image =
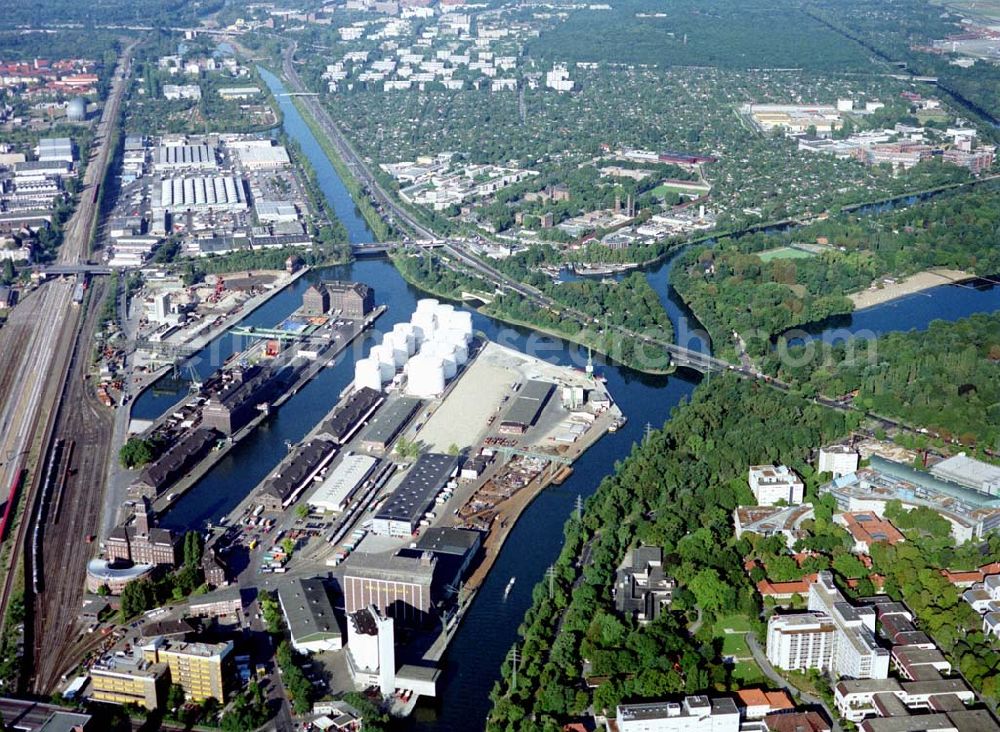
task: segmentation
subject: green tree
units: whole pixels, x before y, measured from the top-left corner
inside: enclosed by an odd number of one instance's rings
[[[168,688],[166,704],[168,709],[175,710],[183,706],[186,700],[186,694],[184,688],[180,685],[175,683],[171,683]]]
[[[199,532],[192,530],[185,533],[184,539],[183,558],[184,567],[187,569],[197,569],[200,565],[203,553],[203,538]]]
[[[119,455],[119,460],[123,467],[130,469],[138,468],[154,460],[156,456],[156,444],[151,440],[136,437],[132,437],[120,448]]]

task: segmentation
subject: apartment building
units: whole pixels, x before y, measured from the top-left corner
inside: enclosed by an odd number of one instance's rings
[[[143,658],[123,657],[110,655],[92,666],[90,673],[92,693],[91,700],[116,704],[136,704],[148,710],[155,710],[164,702],[169,681],[168,668],[165,663],[151,662]]]
[[[808,606],[809,611],[829,614],[838,629],[832,671],[839,678],[870,678],[883,679],[888,677],[890,654],[875,641],[876,610],[870,606],[855,607],[847,602],[834,583],[832,573],[825,571],[819,573],[816,581],[810,587]]]
[[[189,700],[200,703],[211,697],[225,705],[229,688],[229,681],[232,677],[233,647],[232,641],[214,644],[198,642],[166,641],[162,637],[154,639],[143,648],[143,656],[149,662],[166,664],[170,671],[171,682],[182,686]]]
[[[804,671],[810,669],[827,669],[831,667],[836,639],[836,628],[829,616],[804,613],[784,616],[774,615],[769,619],[767,634],[767,656],[772,665],[781,669]]]
[[[876,610],[871,606],[856,607],[847,602],[836,587],[831,572],[820,572],[809,588],[808,612],[772,617],[768,623],[767,656],[776,667],[791,670],[817,669],[830,673],[837,678],[884,679],[888,677],[890,653],[875,641]]]

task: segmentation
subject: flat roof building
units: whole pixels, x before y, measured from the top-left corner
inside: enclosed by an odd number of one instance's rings
[[[183,145],[160,145],[154,150],[153,166],[156,171],[187,169],[209,170],[218,167],[214,151],[208,144]]]
[[[421,535],[414,550],[403,551],[430,552],[435,556],[438,564],[438,586],[445,587],[458,588],[479,552],[482,539],[481,533],[475,530],[450,527],[432,528],[425,529]]]
[[[890,654],[875,641],[876,610],[871,606],[854,606],[847,602],[836,586],[831,571],[821,571],[809,589],[808,610],[825,614],[832,618],[837,629],[833,660],[829,671],[838,678],[869,678],[882,679],[888,677]]]
[[[155,710],[164,703],[169,682],[169,672],[166,663],[152,662],[141,657],[121,657],[109,655],[91,667],[90,671],[92,692],[90,697],[96,701],[117,704],[136,704],[148,710]]]
[[[346,456],[342,460],[323,481],[320,486],[307,500],[308,504],[318,510],[326,512],[340,512],[345,509],[358,488],[371,474],[378,462],[377,458],[361,455],[351,454]]]
[[[420,521],[433,505],[436,496],[457,473],[458,457],[440,453],[424,453],[418,458],[405,475],[402,481],[392,493],[375,515],[373,519],[373,532],[377,534],[403,537],[412,535]]]
[[[415,556],[407,556],[399,554],[371,554],[356,552],[346,559],[343,580],[345,611],[350,614],[371,606],[400,623],[418,626],[426,620],[434,604],[434,589],[437,561],[431,552],[422,552]]]
[[[301,653],[321,652],[331,650],[340,650],[343,646],[343,638],[341,628],[337,620],[324,583],[320,577],[314,578],[297,578],[281,585],[278,590],[279,601],[290,632],[292,647]]]
[[[694,730],[701,732],[738,732],[740,727],[740,713],[734,701],[730,698],[721,698],[711,699],[706,696],[699,695],[685,697],[682,703],[665,702],[619,705],[616,709],[616,721],[619,732],[688,732]]]
[[[178,212],[208,210],[214,211],[237,212],[247,210],[248,206],[243,179],[231,176],[204,176],[165,178],[157,185],[152,186],[152,207],[155,212],[163,211]]]
[[[855,472],[858,468],[860,456],[856,450],[846,445],[833,445],[819,449],[818,468],[819,473],[832,473],[834,477],[837,477]]]
[[[44,138],[40,139],[35,151],[39,161],[62,161],[70,163],[74,162],[74,147],[71,139],[66,137],[61,138]]]
[[[507,411],[500,424],[499,431],[503,433],[514,434],[522,434],[533,426],[552,393],[554,389],[554,383],[536,380],[528,380]]]
[[[836,641],[836,629],[830,617],[816,613],[798,613],[789,615],[773,615],[768,619],[767,638],[767,656],[770,663],[781,670],[804,671],[811,669],[829,669],[832,662],[834,645]]]
[[[674,579],[666,576],[662,564],[662,548],[649,546],[638,546],[632,550],[630,562],[618,568],[614,593],[615,605],[618,612],[637,619],[641,623],[653,622],[663,609],[669,607],[676,584]]]
[[[376,452],[385,452],[389,446],[408,424],[422,404],[422,400],[412,397],[402,396],[382,408],[369,424],[361,439],[361,447],[366,450]]]
[[[170,670],[171,682],[182,686],[188,699],[199,703],[213,697],[224,705],[228,699],[228,693],[233,675],[233,645],[232,641],[212,644],[200,642],[167,641],[157,638],[143,647],[143,657],[151,663],[166,663]]]
[[[804,490],[804,484],[800,477],[791,469],[784,465],[759,465],[749,467],[748,483],[759,505],[764,506],[771,506],[781,501],[791,505],[797,505],[802,503]]]
[[[244,169],[253,171],[264,170],[277,170],[288,166],[291,162],[286,148],[282,145],[275,144],[270,140],[243,140],[228,143],[227,147],[233,150],[241,165]]]
[[[794,506],[738,506],[733,512],[736,538],[740,538],[744,533],[753,533],[764,537],[782,536],[788,549],[792,549],[798,540],[806,537],[807,533],[801,526],[803,522],[814,518],[814,511],[811,502]]]
[[[963,452],[930,466],[930,472],[934,477],[960,485],[990,496],[1000,496],[1000,467],[995,466],[969,457]]]
[[[869,467],[836,479],[820,487],[820,493],[830,493],[836,498],[838,509],[846,511],[872,511],[881,516],[888,501],[898,500],[905,506],[924,506],[932,509],[950,522],[954,541],[960,544],[977,537],[981,537],[1000,527],[1000,496],[992,496],[915,469],[911,466],[871,455]]]
[[[192,596],[189,602],[190,615],[197,617],[214,617],[239,614],[243,607],[242,602],[241,590],[237,585],[220,589],[198,596]]]

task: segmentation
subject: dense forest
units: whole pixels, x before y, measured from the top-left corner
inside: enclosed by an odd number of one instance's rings
[[[47,0],[42,2],[6,3],[0,20],[0,24],[10,27],[27,26],[43,27],[55,24],[63,25],[72,23],[85,25],[134,24],[159,27],[198,22],[199,17],[215,12],[225,6],[225,0],[145,0],[141,4],[128,0],[95,0],[83,3],[70,0]]]
[[[661,5],[643,0],[624,0],[605,10],[595,9],[573,13],[564,23],[541,35],[529,47],[529,55],[550,59],[650,65],[714,66],[724,68],[802,68],[827,71],[855,70],[871,66],[866,52],[860,45],[849,42],[805,13],[795,0],[772,2],[757,0],[735,4],[719,0],[673,2],[665,14]],[[612,33],[595,33],[594,28],[615,28]]]
[[[925,51],[933,41],[968,32],[963,17],[941,5],[923,0],[903,0],[890,3],[874,3],[867,0],[812,0],[806,11],[811,16],[890,61],[905,63],[912,72],[936,77],[938,87],[947,94],[957,95],[995,120],[997,116],[996,100],[1000,97],[1000,67],[990,63],[978,63],[968,68],[951,65],[952,54],[932,54]],[[996,131],[985,127],[986,132],[996,139]],[[969,10],[975,15],[975,3]]]
[[[731,509],[749,498],[745,477],[748,464],[784,462],[811,476],[806,460],[810,449],[846,434],[850,426],[845,415],[727,375],[697,389],[690,404],[679,406],[663,429],[649,435],[588,500],[582,520],[571,519],[565,526],[565,545],[555,565],[556,575],[551,596],[547,581],[535,587],[532,605],[519,629],[520,663],[515,687],[509,662],[492,693],[493,708],[487,729],[499,731],[557,730],[568,717],[583,712],[591,703],[599,711],[626,700],[639,700],[714,689],[725,689],[739,683],[722,660],[722,642],[711,632],[716,619],[737,612],[755,622],[762,607],[742,565],[750,543],[732,539]],[[630,548],[640,542],[663,547],[665,568],[681,582],[670,612],[662,613],[659,620],[644,627],[615,613],[611,593],[616,568]],[[592,691],[582,681],[584,657],[589,661],[588,673],[601,681]],[[585,546],[590,548],[590,562],[581,569],[576,560]],[[685,628],[697,617],[701,610],[700,628],[692,637]]]
[[[880,276],[903,276],[933,267],[946,267],[988,276],[1000,272],[1000,250],[993,244],[1000,225],[1000,209],[995,184],[989,183],[967,192],[945,194],[924,203],[876,215],[843,215],[807,226],[776,234],[760,232],[735,239],[722,239],[716,247],[700,246],[687,251],[673,271],[673,285],[719,344],[730,342],[734,329],[746,338],[749,352],[765,354],[771,338],[793,327],[852,311],[852,304],[844,295],[864,289]],[[802,242],[821,245],[816,254],[799,258],[761,257],[765,251]]]
[[[835,347],[826,360],[799,358],[804,347],[791,349],[791,358],[784,359],[772,352],[765,367],[780,378],[797,384],[805,392],[838,396],[858,391],[853,403],[865,410],[892,417],[927,428],[947,441],[955,439],[968,446],[1000,450],[1000,312],[951,322],[934,321],[926,332],[889,333],[872,342],[851,342]]]

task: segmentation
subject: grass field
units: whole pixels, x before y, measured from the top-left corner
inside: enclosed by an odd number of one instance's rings
[[[780,259],[803,259],[812,257],[815,255],[803,250],[790,247],[780,247],[778,248],[769,250],[758,253],[758,257],[765,262]]]
[[[698,196],[706,192],[700,188],[677,185],[669,184],[661,184],[650,191],[653,195],[661,198],[671,193]]]
[[[749,619],[743,615],[735,614],[717,620],[714,625],[714,636],[722,640],[722,655],[733,659],[733,679],[742,684],[751,684],[761,682],[765,679],[762,673],[754,661],[745,638],[745,633],[751,630]]]
[[[751,626],[749,620],[743,615],[737,614],[722,618],[716,621],[716,628],[721,631],[727,630],[744,633],[750,630]]]
[[[733,656],[739,658],[745,658],[751,655],[744,636],[742,633],[728,633],[724,635],[722,654],[728,656]]]

